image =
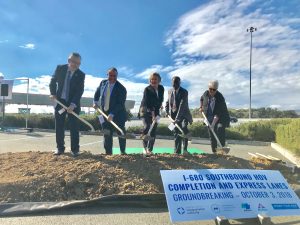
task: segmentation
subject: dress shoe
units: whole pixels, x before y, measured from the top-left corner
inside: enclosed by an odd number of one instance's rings
[[[183,153],[183,155],[190,155],[190,153],[186,150],[184,150]]]
[[[81,154],[78,152],[71,152],[71,153],[73,157],[77,157]]]
[[[54,155],[60,155],[65,153],[63,151],[55,150],[53,154]]]
[[[147,152],[148,155],[153,155],[153,152],[149,150]]]
[[[143,150],[143,154],[146,155],[148,151],[145,147]]]

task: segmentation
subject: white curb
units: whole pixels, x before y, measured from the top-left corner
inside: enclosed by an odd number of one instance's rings
[[[271,147],[275,150],[279,152],[281,154],[286,158],[296,165],[298,166],[296,167],[300,167],[300,158],[288,150],[284,148],[278,144],[273,142],[271,142]]]

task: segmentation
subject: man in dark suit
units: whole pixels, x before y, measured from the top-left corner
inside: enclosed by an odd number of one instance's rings
[[[180,77],[176,76],[172,78],[172,84],[173,88],[168,91],[168,99],[166,103],[166,107],[165,107],[167,115],[170,115],[171,117],[179,126],[183,131],[185,136],[189,131],[188,130],[188,123],[192,124],[193,121],[192,116],[189,109],[188,100],[188,91],[180,86],[181,82],[181,81]],[[188,139],[181,136],[180,137],[181,133],[177,126],[174,130],[175,144],[175,151],[173,151],[177,154],[181,154],[182,144],[183,142],[183,153],[187,153]]]
[[[123,131],[125,134],[125,123],[127,120],[127,114],[125,106],[127,91],[125,87],[117,80],[118,73],[117,69],[113,67],[108,70],[108,79],[102,80],[94,95],[94,103],[93,108],[100,107],[105,114],[108,115],[108,119],[102,123],[102,129],[109,131],[104,133],[104,147],[107,155],[112,155],[113,139],[113,131],[116,130],[110,122],[111,121],[115,122]],[[126,154],[125,150],[126,146],[126,139],[119,136],[119,143],[121,154]]]
[[[217,80],[214,80],[209,82],[208,86],[208,90],[205,91],[201,97],[200,102],[200,112],[204,112],[207,119],[211,126],[214,130],[220,141],[220,142],[224,148],[225,144],[225,127],[229,127],[230,119],[226,103],[224,98],[222,94],[218,90],[219,84]],[[208,129],[211,143],[212,152],[216,154],[217,142],[209,128]]]
[[[70,113],[73,111],[78,115],[80,111],[80,100],[82,95],[84,91],[84,86],[85,74],[79,68],[81,61],[81,56],[77,53],[71,53],[68,59],[68,64],[62,65],[58,65],[53,76],[52,76],[49,87],[50,87],[50,98],[53,100],[57,99],[58,100],[68,107],[67,111],[57,104],[55,108],[56,139],[57,147],[56,152],[55,150],[54,155],[59,155],[64,153],[65,149],[64,140],[65,125],[65,120],[67,113],[68,115],[71,138],[71,151],[74,157],[79,156],[79,130],[78,119]]]

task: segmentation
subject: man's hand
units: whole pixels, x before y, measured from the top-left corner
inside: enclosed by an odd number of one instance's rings
[[[99,108],[99,107],[95,102],[93,105],[94,110],[95,109]]]
[[[72,113],[75,108],[75,107],[72,103],[67,109],[68,114],[69,113]]]
[[[175,119],[174,122],[174,124],[179,124],[180,121],[177,119]]]
[[[203,111],[203,107],[200,107],[199,110],[201,114]]]
[[[111,122],[113,119],[113,115],[111,114],[109,114],[107,120],[109,122]]]
[[[57,99],[56,95],[51,95],[49,96],[50,100],[52,100],[53,101]]]

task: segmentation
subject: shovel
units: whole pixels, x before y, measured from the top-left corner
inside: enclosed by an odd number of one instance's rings
[[[180,135],[179,133],[179,136],[186,139],[191,140],[191,134],[190,133],[186,134],[184,132],[180,126],[176,123],[175,122],[169,114],[168,117],[171,121],[178,129],[181,133]]]
[[[95,131],[92,125],[88,122],[82,118],[73,111],[70,113],[75,116],[77,118],[82,122],[86,124],[88,126],[89,126],[92,132],[96,132]],[[63,107],[64,110],[66,110],[69,108],[67,107],[57,99],[53,100],[58,104]]]
[[[118,135],[118,137],[128,139],[135,139],[135,135],[134,134],[130,134],[128,133],[124,134],[123,130],[114,122],[113,121],[109,121],[121,134],[122,135]],[[108,116],[98,107],[96,109],[108,122]],[[104,131],[104,135],[105,134],[108,132]]]
[[[203,111],[202,114],[204,118],[204,123],[208,126],[215,138],[217,142],[217,146],[218,145],[217,151],[221,151],[225,153],[226,154],[228,154],[230,150],[230,148],[228,147],[223,147],[219,140],[219,139],[216,134],[213,128],[207,119],[207,118],[204,113]]]
[[[151,125],[146,135],[143,135],[142,138],[144,141],[149,141],[154,139],[155,138],[151,137],[151,133],[153,129],[159,118],[159,116],[155,116],[157,117],[153,120]]]

